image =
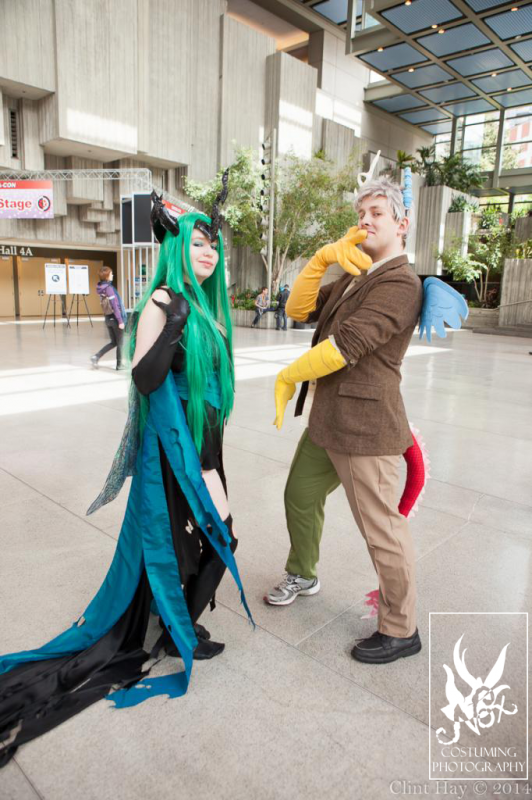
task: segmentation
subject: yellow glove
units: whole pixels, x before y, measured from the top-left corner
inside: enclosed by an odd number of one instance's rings
[[[278,374],[275,386],[276,417],[274,423],[279,430],[282,426],[286,407],[295,392],[295,384],[308,380],[315,380],[342,369],[346,364],[344,357],[334,346],[328,338],[312,348],[292,364],[284,369]]]
[[[372,259],[355,246],[365,240],[367,236],[366,231],[353,226],[344,237],[335,243],[326,245],[320,249],[299,274],[295,282],[286,306],[286,312],[288,316],[298,321],[305,321],[311,312],[315,309],[321,281],[328,267],[337,262],[349,273],[355,276],[361,274],[361,270],[368,270],[372,265]]]

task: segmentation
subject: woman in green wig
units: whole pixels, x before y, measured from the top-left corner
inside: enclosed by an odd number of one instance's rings
[[[118,708],[133,706],[154,695],[180,696],[186,692],[194,659],[211,659],[224,649],[197,620],[210,603],[214,609],[214,595],[226,568],[230,570],[251,620],[234,557],[237,541],[233,534],[222,457],[223,429],[233,407],[234,375],[230,313],[226,288],[219,207],[227,192],[227,172],[210,216],[188,213],[177,221],[170,216],[161,198],[153,194],[152,226],[161,246],[156,274],[132,317],[130,333],[131,382],[128,417],[124,434],[103,490],[88,510],[90,514],[117,496],[128,474],[133,476],[126,511],[113,561],[100,590],[75,624],[43,647],[0,657],[0,767],[9,762],[18,746],[40,735],[107,695]],[[185,668],[169,675],[145,677],[162,652],[181,659]],[[144,650],[150,612],[157,613],[162,632],[149,652]]]

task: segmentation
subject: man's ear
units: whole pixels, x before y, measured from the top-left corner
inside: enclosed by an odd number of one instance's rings
[[[408,217],[404,217],[401,221],[398,227],[398,231],[397,231],[399,236],[404,237],[407,235],[410,224],[410,220]]]

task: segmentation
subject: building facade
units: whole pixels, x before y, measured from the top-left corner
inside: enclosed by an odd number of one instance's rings
[[[0,0],[0,29],[4,32],[0,60],[0,172],[77,171],[68,179],[54,180],[55,218],[50,220],[0,220],[0,316],[39,316],[43,313],[44,261],[89,263],[92,284],[102,263],[117,269],[120,259],[120,198],[139,187],[122,172],[119,179],[78,176],[81,170],[149,168],[154,185],[182,200],[182,177],[210,180],[221,166],[230,165],[236,144],[258,149],[272,127],[277,127],[279,153],[291,150],[306,158],[320,148],[340,166],[357,143],[362,152],[381,150],[385,158],[393,159],[398,148],[410,152],[433,141],[430,135],[378,109],[365,107],[364,94],[371,72],[360,60],[347,56],[341,34],[322,29],[296,31],[286,47],[286,23],[248,0],[4,0]],[[266,278],[260,257],[232,248],[228,245],[230,282],[240,287],[256,287]]]

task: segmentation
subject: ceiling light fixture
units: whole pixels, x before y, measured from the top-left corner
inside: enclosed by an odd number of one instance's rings
[[[430,27],[433,29],[437,29],[438,27],[438,25],[436,24],[434,24]]]
[[[512,87],[508,87],[507,90],[509,92],[513,90]]]
[[[414,68],[412,67],[408,69],[409,74],[410,73],[413,73],[414,72]]]
[[[439,34],[443,34],[445,33],[445,29],[441,28],[438,32]]]
[[[491,77],[496,77],[498,73],[497,72],[493,72],[491,75]]]
[[[410,6],[412,1],[413,0],[405,0],[405,4],[406,6]]]
[[[518,9],[518,7],[512,7],[511,10],[513,12],[517,11]]]
[[[384,48],[383,47],[379,47],[378,50],[378,52],[382,52]]]

